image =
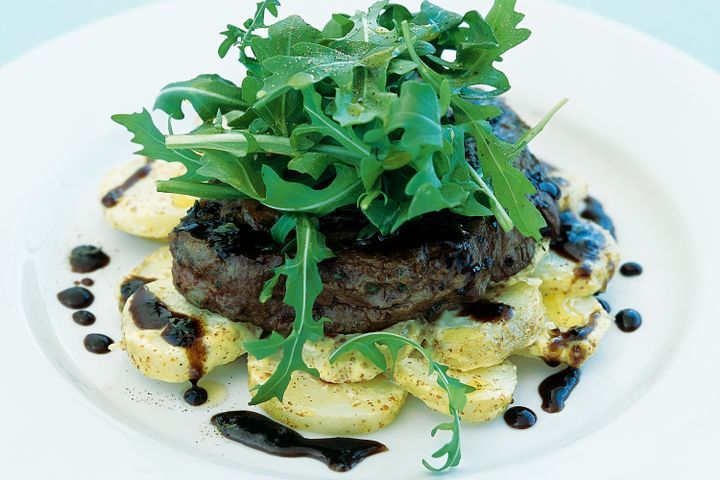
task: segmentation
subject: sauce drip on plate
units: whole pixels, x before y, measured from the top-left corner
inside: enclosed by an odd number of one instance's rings
[[[294,430],[257,413],[250,411],[231,411],[218,414],[212,417],[211,422],[223,436],[229,439],[258,450],[275,455],[286,457],[310,457],[325,463],[331,470],[342,472],[348,471],[364,459],[372,455],[387,451],[387,447],[379,442],[369,440],[346,438],[339,438],[307,439]]]
[[[109,256],[103,252],[101,248],[90,245],[82,245],[74,248],[71,252],[69,259],[72,271],[78,273],[89,273],[105,267],[109,264],[110,260]],[[81,282],[85,284],[85,279]],[[85,286],[91,286],[92,284]]]
[[[94,314],[86,310],[80,310],[73,313],[72,318],[76,324],[84,326],[88,326],[94,324],[96,320],[96,318]]]
[[[642,318],[639,312],[633,309],[624,309],[617,313],[615,318],[615,322],[619,329],[624,332],[629,333],[636,331],[641,326],[642,322]]]
[[[516,406],[508,409],[504,415],[504,419],[507,425],[515,429],[526,429],[535,425],[537,418],[536,414],[529,408],[522,406]]]
[[[628,277],[632,277],[641,275],[643,271],[643,267],[639,263],[635,262],[627,262],[622,264],[620,268],[620,273],[624,276]]]
[[[99,354],[105,354],[110,352],[109,348],[114,342],[111,338],[103,334],[91,333],[86,336],[84,340],[84,345],[87,350],[92,353]]]
[[[198,406],[202,405],[206,403],[208,399],[208,392],[202,387],[198,386],[197,380],[191,380],[191,387],[186,390],[183,395],[185,402],[192,406]]]
[[[88,290],[82,287],[76,286],[64,290],[58,293],[57,297],[61,304],[65,307],[78,310],[88,308],[94,302],[94,295]]]
[[[580,369],[569,367],[548,377],[542,381],[539,387],[539,392],[542,399],[542,409],[549,413],[555,413],[563,410],[567,399],[580,380]]]

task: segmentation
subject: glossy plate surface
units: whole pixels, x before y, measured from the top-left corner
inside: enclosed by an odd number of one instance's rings
[[[183,385],[168,385],[142,378],[121,352],[95,357],[82,347],[84,334],[97,331],[119,340],[119,319],[113,293],[118,280],[159,244],[130,237],[110,229],[101,218],[96,186],[110,166],[127,161],[133,149],[124,130],[108,120],[111,114],[151,106],[155,93],[168,82],[213,72],[239,82],[243,73],[232,58],[220,62],[215,53],[225,23],[239,23],[251,13],[251,1],[166,2],[136,10],[76,31],[38,49],[0,70],[0,123],[5,204],[0,254],[2,288],[4,393],[0,398],[0,455],[5,471],[25,476],[84,477],[93,472],[106,478],[298,478],[339,478],[313,460],[271,457],[223,440],[207,422],[213,412],[245,408],[248,398],[244,360],[224,367],[209,376],[229,393],[223,403],[192,409],[182,402]],[[463,463],[452,478],[555,478],[560,475],[581,475],[586,478],[665,477],[673,473],[712,475],[720,467],[711,461],[720,430],[712,403],[720,394],[714,354],[717,333],[715,273],[720,266],[714,242],[720,237],[714,198],[720,162],[715,142],[720,121],[719,75],[668,47],[608,21],[554,3],[520,1],[532,38],[507,57],[503,67],[514,85],[508,101],[531,124],[564,96],[572,100],[532,147],[540,158],[590,179],[592,192],[615,218],[624,259],[642,262],[646,273],[637,278],[616,277],[607,296],[615,309],[634,307],[643,313],[644,326],[632,335],[612,328],[562,413],[551,416],[542,412],[536,386],[551,370],[538,362],[516,360],[521,374],[515,402],[539,413],[535,428],[514,432],[501,421],[463,428]],[[442,419],[415,401],[409,401],[394,425],[369,437],[387,444],[391,451],[371,458],[342,478],[362,479],[426,477],[419,459],[429,457],[442,440],[429,438],[429,429]],[[70,274],[65,258],[72,247],[82,243],[100,244],[113,258],[110,266],[94,275],[96,326],[79,327],[54,295],[82,277]],[[328,13],[327,3],[288,0],[282,14],[300,13],[312,24],[321,25]],[[367,1],[348,0],[341,5],[346,12],[363,7]],[[477,2],[452,1],[454,10],[476,8]]]

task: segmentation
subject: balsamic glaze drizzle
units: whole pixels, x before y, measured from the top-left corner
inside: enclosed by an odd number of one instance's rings
[[[620,273],[624,276],[628,277],[632,277],[641,275],[643,271],[643,267],[639,263],[635,262],[627,262],[622,264],[620,268]]]
[[[186,390],[183,395],[185,402],[192,406],[198,406],[202,405],[207,402],[208,398],[208,392],[202,387],[198,386],[197,380],[191,380],[191,387]]]
[[[99,354],[105,354],[110,352],[109,348],[114,342],[111,338],[103,334],[91,333],[86,336],[84,340],[84,345],[87,350],[92,353]]]
[[[96,318],[94,314],[86,310],[80,310],[73,313],[72,316],[73,321],[78,325],[87,326],[94,324],[96,320]]]
[[[615,322],[619,329],[624,332],[629,333],[636,331],[642,324],[642,318],[639,312],[633,309],[624,309],[617,313],[615,318]]]
[[[171,345],[186,348],[190,370],[189,375],[191,380],[197,380],[204,375],[204,365],[207,354],[202,338],[204,331],[202,322],[184,314],[172,311],[153,294],[146,286],[141,286],[132,297],[129,306],[129,310],[134,323],[139,329],[158,330],[162,329],[161,337]]]
[[[580,380],[581,373],[579,369],[569,367],[552,375],[542,381],[539,387],[539,392],[542,399],[542,409],[549,413],[555,413],[563,410],[567,399]]]
[[[123,309],[127,301],[138,289],[148,283],[155,281],[157,279],[137,276],[132,276],[125,279],[120,287],[120,308]]]
[[[88,308],[94,302],[94,296],[90,291],[82,287],[76,286],[64,290],[58,293],[57,297],[61,304],[65,307],[78,310]]]
[[[139,181],[147,176],[151,171],[151,162],[149,159],[148,162],[136,171],[120,185],[110,190],[101,198],[101,204],[107,208],[111,208],[117,205],[127,190],[129,189]]]
[[[536,414],[529,408],[522,406],[516,406],[508,409],[505,413],[503,418],[508,426],[515,429],[526,429],[535,425],[537,418]]]
[[[74,248],[71,252],[69,259],[72,271],[78,273],[89,273],[102,268],[108,265],[110,261],[110,257],[102,251],[102,249],[98,247],[90,245],[82,245]]]
[[[217,414],[212,417],[211,422],[224,437],[247,446],[271,454],[286,457],[310,457],[325,463],[331,470],[342,472],[348,471],[364,459],[372,455],[387,451],[387,447],[379,442],[369,440],[346,438],[339,438],[307,439],[294,430],[257,413],[249,411],[231,411]]]

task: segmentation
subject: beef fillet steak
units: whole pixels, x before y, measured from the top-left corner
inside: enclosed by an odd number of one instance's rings
[[[446,211],[427,215],[403,226],[399,233],[388,238],[357,241],[358,234],[364,225],[362,215],[356,209],[343,209],[320,219],[320,227],[336,257],[319,265],[324,289],[315,304],[314,316],[332,319],[325,327],[326,334],[378,331],[401,321],[417,318],[431,319],[450,304],[481,299],[489,282],[502,280],[524,269],[533,258],[536,245],[533,239],[525,238],[515,230],[505,233],[492,218],[464,217]],[[250,322],[265,329],[285,333],[290,331],[295,312],[282,301],[284,290],[280,284],[269,301],[260,304],[259,297],[264,283],[284,261],[280,246],[272,241],[269,231],[280,214],[252,200],[222,201],[198,201],[171,235],[170,247],[173,257],[173,276],[176,287],[190,302],[236,321]],[[539,189],[532,199],[548,222],[545,235],[554,236],[558,227],[557,198],[560,192],[548,175],[547,168],[525,149],[515,163]],[[503,106],[505,113],[491,123],[496,133],[508,142],[515,142],[527,127],[511,110]],[[466,144],[466,154],[471,165],[478,166],[475,142],[470,138]]]

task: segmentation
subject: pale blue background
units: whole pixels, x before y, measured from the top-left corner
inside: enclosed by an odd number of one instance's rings
[[[583,7],[632,26],[648,33],[686,52],[720,71],[720,0],[555,0],[560,2]],[[72,29],[108,15],[134,7],[150,3],[158,0],[0,0],[0,65],[5,63],[35,46]],[[241,2],[252,0],[237,0]]]

